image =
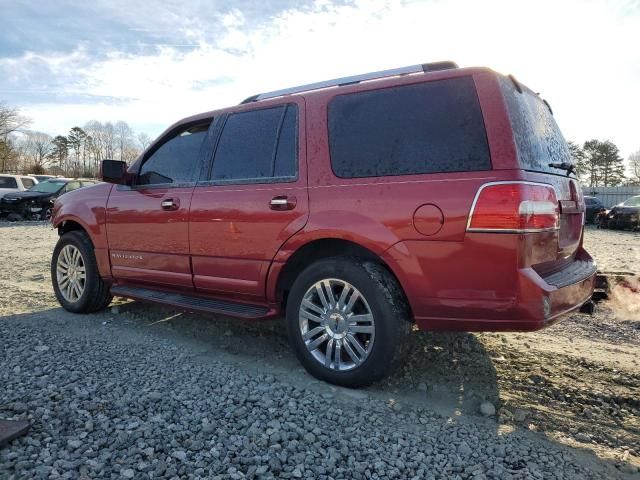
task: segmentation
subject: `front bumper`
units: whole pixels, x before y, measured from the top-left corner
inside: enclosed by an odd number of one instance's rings
[[[623,216],[617,216],[613,218],[608,218],[608,227],[615,229],[615,228],[622,229],[631,229],[636,228],[640,226],[640,218],[636,216],[628,215]]]

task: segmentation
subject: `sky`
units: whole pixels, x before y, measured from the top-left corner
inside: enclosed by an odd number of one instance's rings
[[[343,76],[434,61],[453,60],[461,66],[487,66],[502,73],[510,73],[548,100],[567,139],[579,142],[594,138],[616,142],[624,157],[640,149],[640,0],[577,1],[573,0],[500,1],[278,0],[160,0],[156,1],[118,0],[0,0],[0,102],[16,108],[32,119],[31,128],[57,136],[92,119],[103,121],[123,120],[154,137],[181,117],[234,104],[253,94]]]

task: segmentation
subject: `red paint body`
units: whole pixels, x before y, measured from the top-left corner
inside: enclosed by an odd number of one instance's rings
[[[400,281],[418,326],[423,329],[470,330],[536,330],[588,301],[593,289],[593,273],[560,289],[545,282],[545,276],[578,260],[592,262],[582,245],[582,211],[562,216],[559,231],[518,234],[467,232],[467,225],[473,201],[480,187],[489,182],[518,180],[553,184],[561,200],[571,200],[570,180],[560,176],[527,172],[519,168],[510,121],[494,71],[476,68],[404,76],[303,93],[211,112],[186,119],[171,127],[158,141],[180,124],[264,106],[294,103],[298,106],[298,180],[286,183],[235,185],[192,185],[175,188],[135,189],[104,184],[82,189],[60,198],[56,203],[53,224],[61,228],[74,221],[89,233],[96,249],[101,275],[116,284],[146,286],[165,291],[191,292],[204,297],[265,306],[269,316],[282,313],[282,293],[278,289],[280,276],[293,254],[312,241],[337,238],[357,244],[376,255]],[[345,179],[336,177],[331,169],[327,131],[327,105],[337,94],[457,77],[473,76],[483,114],[493,169],[488,171]],[[281,195],[295,200],[294,209],[279,211],[268,208],[270,199]],[[180,203],[174,211],[161,210],[160,203],[168,198]],[[145,154],[128,171],[135,174]],[[548,298],[548,312],[544,312],[544,297]]]

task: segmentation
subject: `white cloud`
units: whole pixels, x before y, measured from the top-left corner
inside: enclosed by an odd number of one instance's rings
[[[81,49],[66,57],[28,54],[11,67],[16,78],[23,78],[35,60],[46,62],[53,73],[70,79],[56,86],[68,95],[93,95],[132,99],[122,104],[63,104],[44,102],[32,105],[24,111],[34,119],[34,126],[55,134],[93,118],[104,120],[123,119],[154,134],[182,116],[229,105],[257,92],[341,76],[429,61],[452,59],[462,66],[485,65],[515,76],[548,99],[567,138],[579,141],[594,137],[612,139],[626,155],[640,147],[636,121],[640,107],[640,50],[636,47],[640,21],[640,8],[629,3],[605,1],[581,2],[577,0],[524,2],[494,0],[450,2],[438,1],[421,2],[357,1],[351,5],[338,6],[326,1],[317,1],[311,8],[285,11],[250,29],[241,10],[226,12],[214,27],[192,22],[179,24],[189,43],[198,43],[196,48],[161,47],[145,54],[113,52],[103,59],[91,61]],[[223,29],[214,44],[207,28]]]

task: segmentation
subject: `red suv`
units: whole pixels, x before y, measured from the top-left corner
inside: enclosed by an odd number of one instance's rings
[[[449,61],[343,78],[254,96],[235,106],[189,117],[171,126],[130,166],[109,159],[103,163],[103,183],[64,195],[55,202],[53,223],[60,235],[51,266],[55,294],[64,308],[73,312],[94,312],[108,305],[113,295],[244,318],[259,319],[285,314],[291,343],[302,364],[317,378],[347,386],[362,386],[382,377],[400,355],[404,338],[414,324],[425,330],[537,330],[582,305],[592,294],[596,264],[582,246],[585,206],[568,147],[553,118],[549,104],[518,81],[484,68],[459,68]]]

